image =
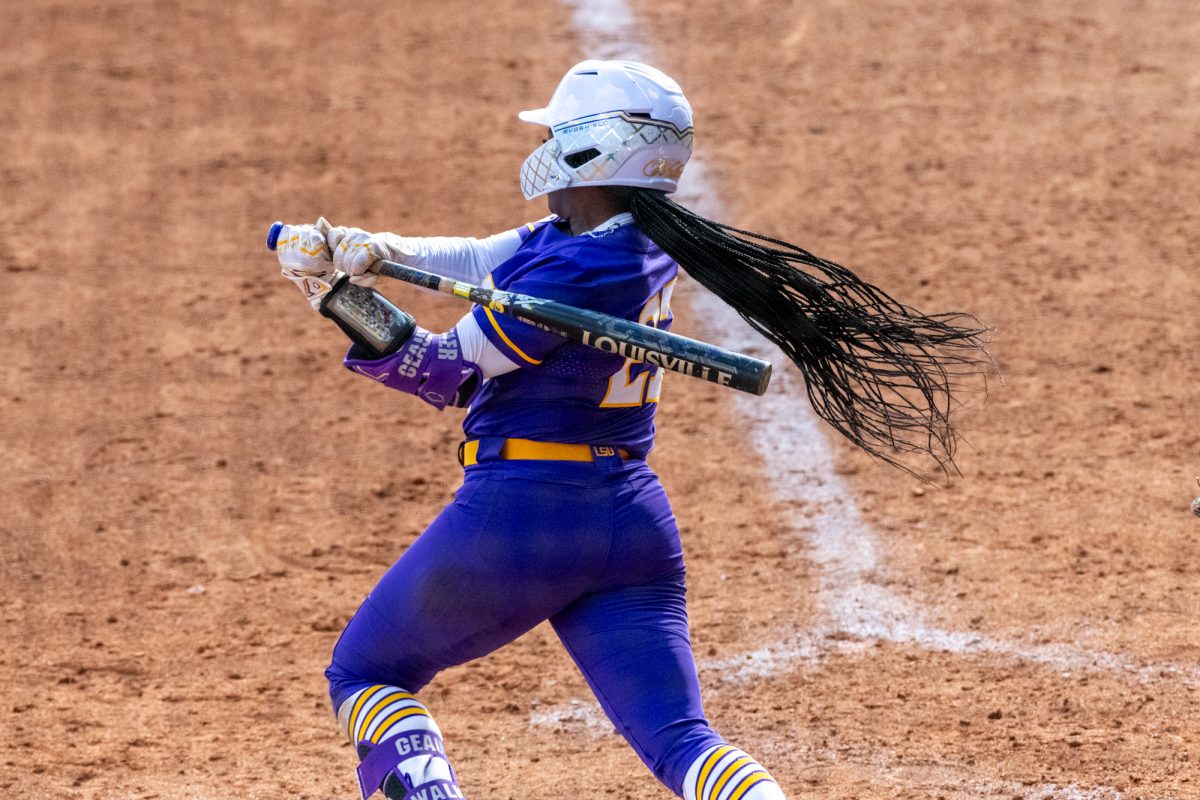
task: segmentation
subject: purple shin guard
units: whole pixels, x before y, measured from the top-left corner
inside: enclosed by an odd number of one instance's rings
[[[448,405],[463,406],[468,404],[480,382],[480,372],[478,366],[464,359],[455,329],[437,336],[420,327],[416,327],[411,336],[396,352],[383,358],[373,358],[357,345],[351,347],[344,360],[344,365],[351,370],[399,391],[415,395],[440,410]]]
[[[449,778],[423,780],[408,773],[402,766],[408,760],[421,757],[445,759],[444,749],[440,737],[430,731],[413,731],[388,738],[377,745],[365,745],[371,749],[362,757],[357,773],[360,791],[364,800],[382,788],[390,800],[457,800],[463,798],[452,769],[446,761]]]

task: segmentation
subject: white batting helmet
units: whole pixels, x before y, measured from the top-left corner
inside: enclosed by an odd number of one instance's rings
[[[521,120],[550,128],[552,136],[526,159],[520,171],[521,188],[527,200],[553,191],[577,185],[628,186],[674,192],[693,147],[692,110],[679,85],[661,71],[637,62],[588,60],[571,68],[559,83],[547,107],[518,113]]]

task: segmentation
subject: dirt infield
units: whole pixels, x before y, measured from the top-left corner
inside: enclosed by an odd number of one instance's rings
[[[770,768],[790,798],[1200,798],[1200,522],[1186,512],[1200,469],[1200,340],[1196,187],[1200,182],[1200,20],[1190,2],[874,2],[754,0],[739,5],[635,0],[629,9],[641,46],[683,84],[697,111],[698,153],[729,222],[783,236],[841,262],[924,310],[971,310],[995,328],[994,351],[1007,379],[963,408],[962,477],[928,488],[833,441],[829,471],[748,420],[746,402],[698,381],[668,380],[654,456],[685,532],[694,638],[711,722]],[[342,371],[340,337],[281,279],[261,240],[270,221],[315,219],[415,234],[487,234],[545,214],[521,199],[515,173],[541,135],[513,113],[544,101],[564,69],[601,45],[559,2],[427,3],[252,3],[113,2],[101,5],[30,1],[8,10],[0,66],[0,334],[0,505],[3,624],[0,796],[28,798],[354,798],[353,753],[336,731],[321,674],[338,631],[375,580],[452,495],[461,411],[440,413]],[[425,692],[471,798],[668,797],[605,721],[552,633],[544,626],[493,656],[442,675]],[[465,309],[448,298],[388,287],[427,327],[449,326]],[[692,286],[676,310],[680,333],[708,337]]]

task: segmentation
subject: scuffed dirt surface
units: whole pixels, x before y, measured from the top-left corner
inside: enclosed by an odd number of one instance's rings
[[[812,559],[811,541],[794,526],[805,497],[776,498],[728,392],[681,379],[668,382],[655,458],[686,534],[695,643],[713,724],[768,765],[791,797],[1195,797],[1199,717],[1197,521],[1186,512],[1199,468],[1195,185],[1200,180],[1199,21],[1189,3],[922,3],[710,3],[632,3],[662,65],[683,83],[698,112],[700,149],[732,223],[783,236],[842,262],[924,310],[968,309],[996,328],[993,350],[1007,377],[963,409],[962,477],[930,489],[837,445],[838,472],[862,511],[882,562],[871,576],[843,576]],[[539,103],[582,50],[560,5],[481,4],[261,3],[234,8],[178,3],[28,3],[7,11],[0,84],[0,319],[1,597],[1,794],[29,798],[319,798],[356,796],[350,752],[330,715],[321,673],[338,632],[372,583],[452,495],[460,411],[441,414],[355,378],[338,367],[342,340],[282,281],[261,240],[271,219],[315,219],[416,234],[486,234],[545,213],[520,199],[515,172],[541,134],[513,120],[515,110]],[[491,657],[440,676],[427,692],[470,797],[667,796],[594,710],[583,682],[545,627]],[[863,634],[829,600],[860,584],[881,589],[927,631],[963,632],[978,644]],[[396,287],[388,291],[429,327],[450,325],[464,309],[451,300]],[[703,337],[705,324],[681,306],[680,331]]]

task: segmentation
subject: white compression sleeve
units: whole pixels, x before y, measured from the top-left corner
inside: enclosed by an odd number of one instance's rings
[[[476,364],[485,380],[516,370],[519,367],[491,343],[480,328],[472,313],[468,313],[455,325],[464,360]]]
[[[442,276],[471,283],[478,283],[498,265],[512,256],[518,249],[522,241],[518,230],[509,230],[481,239],[470,237],[403,237],[390,233],[383,234],[391,248],[401,254],[400,260],[406,265],[430,271]]]

